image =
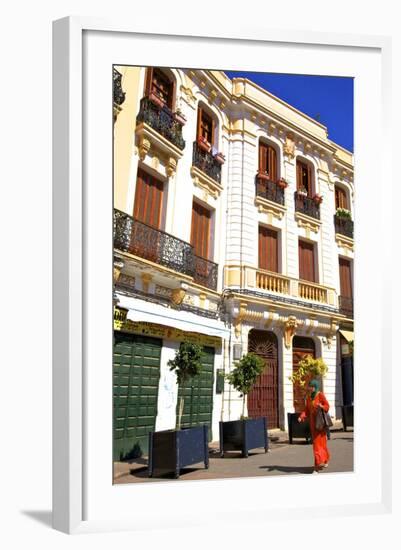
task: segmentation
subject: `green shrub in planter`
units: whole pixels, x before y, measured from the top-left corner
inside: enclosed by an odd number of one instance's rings
[[[349,219],[351,219],[351,212],[348,210],[344,208],[337,208],[336,212],[336,216],[340,218]]]
[[[244,355],[239,362],[235,363],[235,367],[232,372],[227,375],[228,382],[242,395],[243,399],[242,414],[241,418],[244,418],[245,410],[246,397],[253,387],[257,379],[262,373],[265,367],[264,361],[257,355],[253,353],[249,353]]]

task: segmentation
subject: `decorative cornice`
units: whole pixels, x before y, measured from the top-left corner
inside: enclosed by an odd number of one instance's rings
[[[193,180],[194,185],[205,191],[209,195],[216,199],[218,198],[223,189],[221,185],[195,166],[192,166],[190,170],[191,176]]]
[[[257,206],[260,213],[265,213],[274,217],[281,221],[287,209],[286,207],[274,202],[259,196],[255,196],[255,205]]]
[[[295,218],[297,222],[298,227],[304,228],[306,232],[306,236],[308,239],[311,231],[317,234],[323,222],[314,218],[306,215],[300,212],[295,212]]]

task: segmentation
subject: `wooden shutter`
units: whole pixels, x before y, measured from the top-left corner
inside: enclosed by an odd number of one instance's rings
[[[209,253],[210,229],[211,211],[193,201],[191,233],[191,243],[194,248],[195,254],[203,258],[208,259]]]
[[[351,265],[350,261],[344,258],[339,258],[340,283],[340,293],[342,297],[352,298],[352,284],[351,269]]]
[[[277,181],[277,158],[276,151],[273,147],[269,146],[268,149],[268,170],[270,177],[271,180],[275,182]]]
[[[152,87],[153,71],[153,67],[148,67],[146,70],[145,80],[145,84],[144,95],[147,96],[150,94]]]
[[[267,170],[267,147],[263,142],[259,142],[259,171],[262,172],[266,172]]]
[[[315,264],[314,245],[306,241],[299,240],[299,279],[307,281],[316,282]]]
[[[347,195],[346,194],[345,190],[336,186],[335,189],[335,203],[336,209],[341,208],[348,209]]]
[[[259,268],[262,269],[278,273],[278,232],[263,226],[259,226]]]
[[[308,164],[307,166],[306,164],[307,172],[307,183],[306,187],[308,191],[308,196],[313,196],[313,188],[312,171],[312,167]]]
[[[138,173],[135,196],[134,209],[134,218],[140,221],[158,229],[160,228],[161,213],[162,209],[164,184],[141,169],[138,169]]]
[[[298,162],[297,160],[296,167],[296,176],[297,190],[299,190],[301,189],[303,185],[302,180],[302,165],[299,160]]]

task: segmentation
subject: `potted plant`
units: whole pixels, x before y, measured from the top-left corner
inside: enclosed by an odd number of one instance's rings
[[[304,392],[305,399],[308,383],[314,378],[320,378],[325,376],[327,372],[327,366],[322,358],[313,358],[310,354],[306,355],[299,361],[297,370],[288,378],[293,384]],[[308,441],[310,441],[311,437],[309,425],[309,421],[298,423],[298,418],[301,411],[287,414],[288,422],[289,443],[292,444],[293,438],[304,438]]]
[[[175,478],[179,477],[181,468],[200,462],[204,462],[205,468],[209,468],[208,441],[208,425],[181,428],[181,423],[184,406],[184,397],[180,397],[176,426],[175,430],[166,430],[149,433],[149,478],[156,473],[160,475],[172,472]],[[201,364],[202,346],[188,342],[181,342],[180,346],[176,353],[174,359],[167,361],[171,371],[175,371],[177,386],[184,384],[201,373]]]
[[[224,164],[225,160],[225,156],[221,152],[217,152],[214,156],[214,158],[220,165]]]
[[[340,218],[349,219],[351,219],[351,213],[348,209],[342,208],[337,208],[336,212],[336,216]]]
[[[260,447],[264,447],[266,453],[268,449],[267,422],[266,417],[256,418],[245,418],[245,408],[247,396],[253,387],[257,379],[261,374],[265,367],[265,362],[257,355],[253,353],[248,353],[242,357],[240,361],[236,363],[234,369],[226,377],[227,381],[243,396],[242,411],[240,419],[233,421],[223,421],[219,423],[220,433],[220,456],[223,457],[226,450],[240,450],[244,458],[248,457],[249,450]]]
[[[186,118],[180,109],[177,109],[175,113],[174,114],[175,121],[182,125],[185,125],[186,121],[187,121]]]
[[[199,136],[198,140],[198,144],[200,148],[204,151],[209,153],[211,149],[211,143],[207,141],[205,137],[203,136]]]
[[[280,178],[277,183],[280,188],[283,189],[287,188],[288,187],[288,183],[287,182],[284,178]]]
[[[314,202],[319,205],[322,203],[323,199],[323,197],[319,194],[315,194],[313,197]]]

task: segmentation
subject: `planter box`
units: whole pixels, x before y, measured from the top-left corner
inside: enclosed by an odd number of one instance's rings
[[[265,417],[260,418],[221,422],[219,423],[220,439],[220,456],[223,457],[225,451],[234,450],[240,450],[244,458],[248,457],[249,450],[260,447],[264,447],[266,453],[268,450],[267,422]]]
[[[293,438],[305,438],[307,442],[311,442],[311,435],[310,431],[309,420],[305,419],[304,421],[299,423],[298,419],[301,413],[287,413],[288,423],[289,444],[293,444]]]
[[[352,405],[346,405],[348,406],[343,406],[341,407],[342,411],[342,420],[344,431],[347,431],[348,426],[349,427],[354,427],[354,406]]]
[[[184,428],[180,430],[168,430],[149,433],[149,462],[148,467],[149,473],[149,477],[156,475],[163,475],[169,473],[173,473],[175,478],[178,478],[180,474],[180,469],[195,463],[204,462],[205,468],[209,468],[208,439],[208,425],[203,425],[190,428]]]

